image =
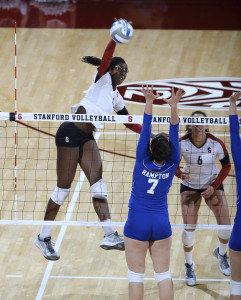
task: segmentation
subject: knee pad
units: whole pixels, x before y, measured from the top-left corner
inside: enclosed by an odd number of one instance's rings
[[[145,275],[145,273],[136,273],[128,269],[128,281],[129,283],[134,282],[139,283],[143,283]]]
[[[56,187],[52,195],[51,196],[52,201],[59,205],[63,205],[65,201],[65,200],[68,196],[70,194],[71,188],[65,189],[60,188],[56,186]]]
[[[185,228],[182,232],[182,241],[184,246],[188,248],[193,246],[195,241],[195,230],[193,231],[186,231]]]
[[[158,283],[166,279],[171,279],[171,274],[170,269],[167,271],[162,273],[158,273],[154,272],[154,277],[157,283]]]
[[[241,295],[241,282],[235,281],[231,279],[230,282],[230,294],[233,295]]]
[[[229,239],[231,234],[231,230],[229,229],[226,230],[218,229],[218,237],[224,240],[228,240]]]
[[[105,181],[102,179],[101,178],[98,182],[94,183],[91,187],[92,198],[107,199],[107,187]]]

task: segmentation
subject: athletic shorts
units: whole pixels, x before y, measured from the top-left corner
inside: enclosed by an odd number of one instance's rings
[[[241,224],[237,224],[235,223],[233,227],[233,228],[229,242],[229,245],[230,249],[237,251],[241,251]]]
[[[70,122],[65,122],[60,125],[60,126],[57,131],[56,135],[55,140],[57,146],[72,147],[80,147],[85,143],[90,140],[94,140],[93,134],[91,133],[86,133],[77,127],[74,123]]]
[[[127,220],[124,227],[124,235],[129,238],[141,241],[153,241],[165,239],[171,236],[172,232],[170,223],[168,213],[159,213],[161,214],[155,213],[156,214],[145,212],[146,213],[138,212],[134,211],[130,209],[129,211]]]
[[[195,189],[187,186],[183,184],[181,184],[180,187],[180,193],[181,193],[185,191],[195,191],[201,194],[204,190],[205,192],[205,189]],[[222,183],[216,190],[220,190],[224,191],[224,188]]]

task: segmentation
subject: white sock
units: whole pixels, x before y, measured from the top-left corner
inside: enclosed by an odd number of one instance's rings
[[[102,226],[104,233],[105,236],[109,235],[115,232],[117,231],[113,228],[115,227],[109,226]],[[111,222],[111,219],[107,219],[102,222],[109,223]]]
[[[185,262],[188,263],[190,265],[192,265],[193,262],[192,257],[192,251],[188,252],[185,252],[184,250]]]
[[[223,256],[223,254],[224,256],[226,252],[227,254],[228,243],[226,244],[224,244],[219,241],[218,244],[219,250],[219,254]]]
[[[51,235],[52,227],[49,225],[43,225],[39,236],[40,238],[40,240],[44,240],[44,238],[52,236]]]

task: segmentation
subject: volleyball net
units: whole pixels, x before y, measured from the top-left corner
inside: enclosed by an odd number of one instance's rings
[[[94,134],[101,155],[103,167],[103,178],[107,184],[109,208],[113,225],[118,226],[123,226],[127,218],[128,206],[132,185],[132,176],[135,163],[136,149],[139,138],[139,135],[126,128],[123,124],[142,124],[143,116],[131,115],[126,116],[112,115],[105,116],[97,115],[80,115],[44,113],[18,113],[0,112],[0,119],[0,211],[0,224],[38,225],[43,224],[77,226],[102,226],[98,219],[93,207],[89,183],[82,170],[78,167],[75,178],[72,184],[70,195],[60,209],[56,221],[43,221],[46,207],[49,199],[57,184],[55,133],[62,122],[86,122],[99,121],[103,124],[100,130]],[[223,117],[181,117],[179,118],[180,126],[180,137],[186,132],[186,125],[197,124],[209,125],[210,132],[222,140],[231,154],[230,147],[229,120]],[[172,227],[183,227],[180,192],[180,179],[174,177],[168,196],[169,215]],[[232,158],[230,154],[232,169],[224,182],[224,188],[228,204],[232,225],[236,210],[236,183]],[[217,225],[215,216],[203,200],[199,212],[197,228],[203,228],[214,229],[221,227]],[[166,116],[153,116],[152,125],[152,133],[164,132],[168,134],[170,117]],[[180,165],[181,169],[185,163],[181,161]],[[220,168],[221,164],[217,163]]]

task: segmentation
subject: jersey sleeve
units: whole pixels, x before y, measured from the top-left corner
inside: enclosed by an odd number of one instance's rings
[[[101,60],[101,63],[98,69],[98,77],[100,78],[105,74],[106,70],[110,66],[111,60],[113,56],[115,50],[116,44],[114,41],[114,40],[111,39],[106,47]]]
[[[151,134],[151,127],[152,115],[148,115],[145,113],[144,112],[143,123],[143,124],[140,136],[137,147],[136,154],[136,161],[141,161],[146,157],[150,155],[150,150],[149,146]]]
[[[220,144],[220,149],[218,152],[218,156],[222,167],[217,177],[213,183],[211,185],[214,189],[215,190],[219,187],[228,175],[230,171],[231,167],[231,165],[229,157],[225,144],[220,140],[218,140]]]
[[[180,153],[179,138],[178,133],[179,135],[179,124],[174,125],[170,124],[169,133],[169,140],[171,144],[171,153],[169,157],[168,156],[168,160],[170,160],[174,163],[178,165],[180,161]]]
[[[218,157],[220,161],[223,160],[228,153],[225,145],[221,140],[219,140],[220,142],[218,146]]]
[[[241,169],[241,142],[239,132],[239,122],[238,115],[231,115],[229,116],[230,126],[231,145],[231,151],[234,163],[235,164],[235,168],[237,168]]]
[[[182,171],[180,167],[181,166],[178,166],[175,173],[175,176],[181,179],[182,177]]]
[[[133,131],[134,132],[138,133],[139,134],[140,134],[142,130],[142,126],[139,124],[124,124],[126,127],[127,128]]]

